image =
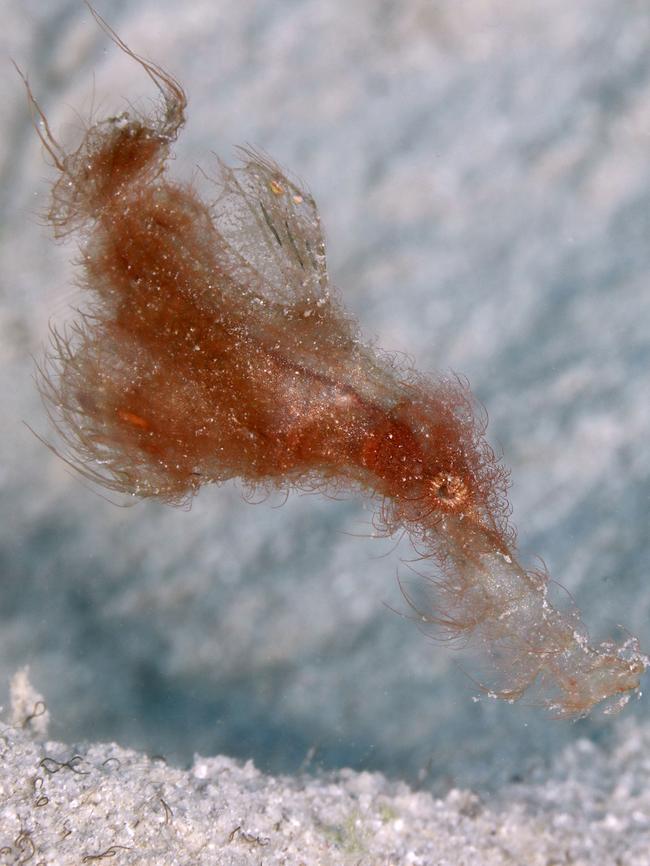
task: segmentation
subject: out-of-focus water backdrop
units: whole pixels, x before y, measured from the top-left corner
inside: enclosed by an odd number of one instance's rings
[[[513,471],[512,504],[523,557],[533,565],[537,555],[577,601],[594,636],[606,637],[621,622],[650,648],[650,7],[638,0],[411,0],[279,0],[272,2],[97,0],[97,8],[131,47],[165,66],[185,85],[190,99],[188,124],[175,148],[174,174],[211,193],[197,166],[209,173],[218,154],[229,161],[237,144],[254,143],[306,181],[319,204],[329,246],[330,276],[367,335],[385,349],[408,352],[420,370],[462,372],[490,414],[489,437]],[[48,702],[59,739],[113,740],[185,763],[194,752],[252,758],[262,770],[291,773],[302,767],[376,769],[424,786],[472,785],[480,788],[528,774],[578,735],[606,741],[621,720],[597,717],[577,723],[554,722],[536,708],[479,701],[457,653],[431,642],[387,607],[401,604],[395,576],[410,546],[370,538],[372,509],[354,497],[339,502],[305,495],[247,505],[237,484],[202,491],[189,512],[149,502],[121,509],[85,488],[22,423],[48,436],[48,425],[32,377],[51,319],[61,323],[84,298],[74,284],[75,243],[54,244],[38,215],[48,203],[48,170],[9,54],[24,68],[57,137],[73,143],[87,118],[117,113],[128,99],[145,108],[154,94],[146,75],[106,39],[80,0],[3,0],[4,74],[0,80],[0,354],[0,684],[25,663]],[[645,697],[623,713],[648,713]]]

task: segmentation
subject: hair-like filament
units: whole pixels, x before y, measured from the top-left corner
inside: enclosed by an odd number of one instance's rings
[[[185,119],[186,98],[182,87],[167,71],[132,52],[94,10],[90,10],[109,37],[145,71],[160,93],[159,106],[149,115],[130,110],[90,125],[79,148],[67,154],[57,141],[25,80],[36,127],[57,172],[48,217],[57,237],[75,232],[82,242],[81,279],[88,297],[85,312],[62,332],[53,331],[49,353],[41,369],[40,387],[51,417],[63,438],[62,456],[86,478],[112,490],[184,504],[204,485],[238,477],[253,489],[358,489],[379,500],[378,523],[385,532],[407,531],[427,571],[425,602],[403,589],[417,622],[443,638],[462,640],[479,648],[487,669],[481,684],[493,695],[513,702],[529,690],[557,716],[579,717],[604,700],[610,710],[622,705],[637,688],[647,662],[635,642],[592,644],[577,612],[556,610],[549,600],[547,574],[522,567],[517,558],[507,496],[508,474],[485,439],[486,420],[465,383],[455,377],[427,377],[366,345],[330,285],[318,213],[312,196],[263,155],[244,149],[237,168],[218,163],[212,201],[201,198],[193,185],[172,180],[166,172],[170,149]]]

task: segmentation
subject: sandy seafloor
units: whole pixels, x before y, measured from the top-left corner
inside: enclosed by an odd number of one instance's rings
[[[355,498],[336,501],[307,496],[249,506],[236,484],[202,491],[189,512],[148,503],[120,509],[80,485],[21,422],[47,434],[47,422],[31,377],[51,319],[62,322],[84,297],[73,286],[74,245],[54,245],[36,215],[46,204],[48,175],[18,81],[7,62],[0,84],[0,228],[0,682],[6,697],[11,674],[26,664],[51,713],[50,743],[41,744],[14,727],[0,735],[0,853],[0,862],[21,863],[35,842],[34,863],[76,863],[117,843],[110,862],[197,863],[650,864],[649,733],[645,695],[614,718],[598,716],[576,723],[552,721],[538,708],[479,700],[459,654],[430,642],[386,606],[401,606],[394,576],[410,547],[370,538],[372,511]],[[175,176],[195,179],[240,142],[260,146],[306,181],[319,204],[327,236],[332,281],[378,346],[411,354],[418,369],[463,372],[490,414],[490,438],[513,471],[512,504],[523,557],[532,564],[537,555],[576,600],[594,637],[605,637],[621,623],[649,649],[650,482],[650,7],[638,0],[408,0],[105,2],[97,7],[132,47],[169,67],[189,91],[189,121],[175,149]],[[98,117],[152,95],[147,80],[99,31],[80,1],[3,0],[1,46],[26,70],[58,137],[72,142],[93,107]],[[88,774],[38,768],[45,755],[63,761],[82,755]],[[36,796],[33,778],[43,778],[48,793]],[[77,834],[72,847],[63,822]]]

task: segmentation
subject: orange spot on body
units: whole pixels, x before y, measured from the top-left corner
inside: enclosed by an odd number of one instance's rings
[[[125,422],[141,429],[146,430],[150,428],[150,426],[147,420],[136,414],[127,410],[122,409],[118,409],[117,414],[120,419]]]

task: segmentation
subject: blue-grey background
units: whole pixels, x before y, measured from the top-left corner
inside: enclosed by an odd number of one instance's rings
[[[387,349],[409,352],[419,369],[461,371],[490,412],[490,438],[512,469],[514,518],[527,561],[538,554],[580,605],[594,636],[606,636],[620,621],[649,648],[650,382],[650,8],[639,0],[293,0],[189,0],[184,5],[168,0],[97,0],[98,9],[133,48],[169,68],[187,86],[190,118],[176,149],[175,176],[202,183],[197,164],[209,172],[215,152],[229,160],[237,143],[258,145],[306,181],[319,203],[328,241],[331,276],[368,336]],[[280,508],[245,503],[237,486],[203,490],[189,513],[150,503],[120,509],[83,487],[22,423],[49,432],[31,376],[51,319],[62,322],[84,297],[73,286],[75,244],[55,245],[39,219],[52,173],[45,165],[19,82],[5,57],[0,89],[1,242],[0,247],[0,683],[27,662],[34,682],[46,695],[59,739],[112,739],[184,762],[196,751],[252,758],[263,770],[295,772],[300,766],[370,768],[426,785],[487,785],[530,772],[564,743],[584,734],[606,740],[619,720],[559,723],[530,708],[471,701],[477,690],[459,668],[459,655],[433,644],[384,605],[400,606],[395,574],[410,548],[370,538],[372,510],[358,502],[294,496]],[[88,116],[115,113],[128,98],[143,107],[154,93],[145,75],[107,40],[79,0],[2,0],[2,47],[25,69],[58,138],[73,144]],[[645,697],[624,713],[646,713]]]

